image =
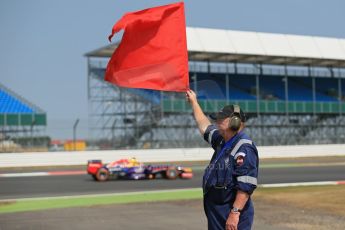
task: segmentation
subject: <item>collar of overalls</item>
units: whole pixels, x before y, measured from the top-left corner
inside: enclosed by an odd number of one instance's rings
[[[226,142],[222,148],[220,154],[218,154],[218,155],[214,162],[215,163],[223,156],[226,149],[231,148],[231,147],[234,143],[235,142],[243,135],[243,132],[241,131],[237,133]]]

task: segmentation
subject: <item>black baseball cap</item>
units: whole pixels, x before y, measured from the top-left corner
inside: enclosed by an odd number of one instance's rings
[[[234,105],[225,105],[220,111],[216,113],[210,114],[210,118],[213,120],[219,120],[224,119],[231,116],[234,112]],[[242,122],[245,122],[246,120],[246,116],[244,112],[243,112],[241,108],[240,111],[239,116]]]

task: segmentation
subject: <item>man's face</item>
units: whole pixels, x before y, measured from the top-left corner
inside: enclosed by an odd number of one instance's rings
[[[229,124],[230,118],[226,118],[224,119],[220,119],[216,120],[216,124],[218,128],[220,135],[222,135],[224,138],[225,133],[229,130]]]

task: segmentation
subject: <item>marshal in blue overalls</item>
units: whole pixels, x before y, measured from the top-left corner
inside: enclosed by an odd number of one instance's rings
[[[204,208],[208,221],[208,229],[212,230],[225,229],[226,222],[235,200],[237,191],[240,190],[251,195],[257,186],[258,168],[258,152],[255,145],[246,134],[242,131],[238,133],[225,143],[224,139],[219,133],[216,126],[210,124],[204,134],[204,138],[212,147],[215,151],[209,165],[205,170],[203,180]],[[251,199],[249,198],[240,215],[238,226],[238,230],[250,230],[253,223],[254,215],[254,208]],[[240,156],[242,160],[240,165],[237,160]]]

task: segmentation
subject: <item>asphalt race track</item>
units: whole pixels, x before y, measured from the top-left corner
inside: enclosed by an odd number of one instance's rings
[[[194,178],[190,180],[166,180],[162,179],[134,181],[116,180],[104,182],[96,182],[88,175],[45,176],[27,177],[0,178],[0,200],[5,199],[62,196],[90,194],[130,192],[169,189],[192,188],[201,187],[203,170],[194,170]],[[345,165],[336,166],[312,166],[306,167],[274,168],[264,168],[260,170],[259,184],[281,183],[300,182],[328,181],[341,180],[345,180]]]

